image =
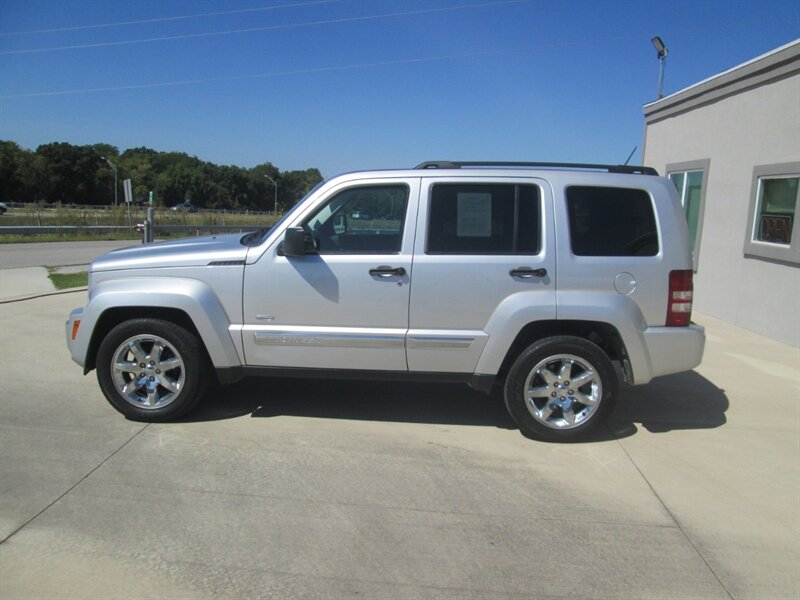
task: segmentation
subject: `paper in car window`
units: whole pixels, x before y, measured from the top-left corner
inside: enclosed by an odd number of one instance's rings
[[[457,237],[491,237],[491,213],[492,203],[491,194],[485,193],[462,192],[457,194]]]

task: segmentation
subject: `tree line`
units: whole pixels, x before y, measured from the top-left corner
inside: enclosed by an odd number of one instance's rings
[[[59,142],[41,145],[33,151],[22,148],[15,142],[0,140],[0,200],[7,202],[76,204],[81,205],[106,205],[114,203],[114,171],[109,161],[117,168],[117,195],[119,203],[124,203],[123,179],[132,179],[133,201],[141,203],[147,202],[150,190],[154,192],[154,204],[161,206],[171,206],[187,201],[200,208],[239,210],[270,211],[275,208],[275,189],[273,182],[277,183],[277,202],[279,213],[294,205],[305,193],[323,179],[317,168],[282,172],[268,161],[249,169],[207,162],[181,152],[162,152],[144,147],[128,149],[121,153],[115,146],[102,143],[80,146]]]

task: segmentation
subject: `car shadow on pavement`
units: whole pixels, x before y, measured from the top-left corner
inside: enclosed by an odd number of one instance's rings
[[[644,386],[629,386],[625,385],[621,388],[618,404],[608,423],[608,428],[615,437],[626,437],[635,432],[636,423],[652,433],[663,433],[675,430],[698,429],[710,429],[720,427],[727,422],[725,414],[729,406],[729,402],[725,392],[710,381],[694,371],[690,371],[657,378]]]
[[[462,384],[308,379],[252,378],[227,387],[215,387],[203,403],[182,420],[186,422],[221,420],[248,415],[261,418],[284,416],[482,426],[492,426],[504,429],[517,429],[504,407],[501,389],[497,388],[488,396]],[[638,424],[653,434],[675,430],[715,428],[725,424],[728,401],[724,391],[694,371],[657,378],[645,386],[621,386],[617,406],[606,424],[582,442],[610,441],[636,434]]]
[[[202,421],[232,418],[249,414],[254,417],[296,416],[320,418],[491,426],[508,429],[516,428],[506,411],[501,396],[495,393],[490,396],[476,391],[463,384],[436,383],[278,378],[252,378],[230,386],[218,387],[200,406],[185,417],[183,421]]]

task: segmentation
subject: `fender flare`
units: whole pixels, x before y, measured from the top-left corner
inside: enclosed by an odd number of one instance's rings
[[[515,294],[505,299],[499,306],[488,322],[485,331],[490,335],[476,366],[475,374],[497,374],[518,334],[529,324],[546,321],[601,323],[611,326],[618,332],[626,350],[636,384],[646,383],[653,378],[653,369],[650,355],[644,339],[644,332],[647,328],[645,320],[637,305],[629,299],[616,293],[589,294],[580,292],[552,292],[551,296],[544,298],[541,291]]]
[[[518,292],[504,299],[489,319],[486,326],[485,331],[489,337],[479,359],[475,369],[476,374],[497,374],[512,344],[519,333],[530,322],[555,320],[556,316],[556,294],[554,290],[547,291],[536,290],[525,292]]]
[[[98,283],[92,290],[89,301],[81,316],[81,324],[72,349],[73,360],[84,366],[90,362],[88,354],[95,336],[96,325],[109,310],[124,309],[135,315],[136,309],[169,309],[184,312],[195,327],[215,368],[241,366],[242,362],[236,345],[230,334],[230,319],[217,296],[207,284],[195,279],[171,277],[134,277]]]

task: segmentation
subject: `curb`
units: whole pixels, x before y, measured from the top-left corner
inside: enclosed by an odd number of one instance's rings
[[[50,293],[39,294],[17,297],[0,301],[0,305],[20,302],[40,298],[88,291],[88,287],[81,287],[79,288],[71,288]]]

